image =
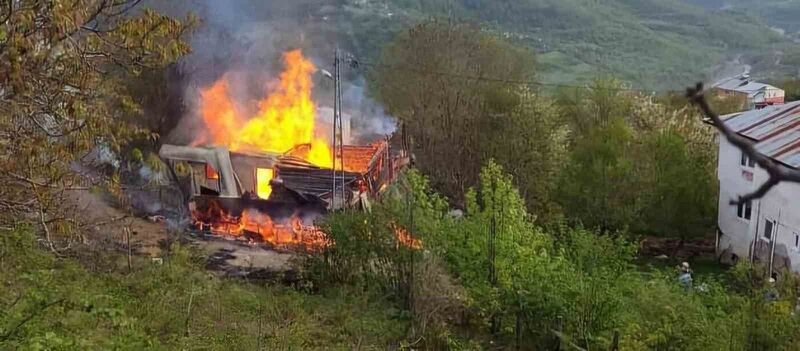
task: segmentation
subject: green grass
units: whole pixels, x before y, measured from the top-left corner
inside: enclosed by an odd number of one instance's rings
[[[101,270],[90,270],[75,258],[60,258],[35,247],[35,238],[26,230],[0,232],[0,283],[0,349],[95,350],[123,349],[142,350],[204,349],[212,350],[297,349],[384,349],[400,341],[407,331],[407,322],[390,303],[340,289],[323,294],[311,294],[284,287],[222,279],[202,268],[202,260],[180,246],[163,265],[154,265],[148,260],[138,260],[132,273],[122,265],[117,266],[118,256],[110,254],[95,260]]]

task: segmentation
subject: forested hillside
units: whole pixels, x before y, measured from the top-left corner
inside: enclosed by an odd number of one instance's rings
[[[540,66],[539,80],[550,83],[583,82],[599,75],[614,75],[639,88],[654,90],[680,88],[688,82],[701,78],[712,79],[718,74],[729,74],[740,67],[727,67],[726,63],[738,58],[745,64],[752,64],[754,75],[768,78],[779,72],[796,73],[796,69],[789,67],[795,49],[790,39],[769,28],[770,21],[751,15],[751,11],[718,11],[679,0],[530,0],[518,1],[450,0],[417,1],[409,0],[355,1],[347,8],[355,26],[371,30],[355,30],[354,47],[368,56],[374,54],[371,45],[404,23],[410,23],[432,16],[445,16],[476,21],[517,43],[533,48],[539,54],[537,60]],[[774,1],[770,11],[800,10],[799,3]],[[771,17],[769,11],[757,12]]]
[[[797,17],[800,15],[800,8],[797,1],[789,0],[761,0],[757,1],[745,0],[686,0],[687,2],[705,7],[712,10],[725,11],[738,11],[747,12],[761,17],[765,23],[784,30],[789,34],[797,34],[800,30],[800,22]]]
[[[482,0],[299,0],[288,4],[247,0],[237,2],[237,11],[226,10],[224,5],[195,0],[180,4],[167,4],[151,1],[150,5],[168,13],[178,14],[193,11],[204,17],[211,16],[211,28],[243,31],[256,48],[265,43],[277,47],[298,42],[297,33],[301,27],[304,49],[321,58],[328,57],[336,45],[363,60],[375,60],[381,48],[399,33],[419,22],[435,17],[450,18],[455,21],[470,21],[516,44],[530,48],[537,54],[537,80],[549,86],[588,82],[599,76],[614,76],[637,88],[656,91],[684,88],[687,83],[702,79],[711,80],[739,73],[749,65],[754,78],[782,80],[796,75],[800,54],[795,34],[800,28],[793,14],[800,12],[800,2],[782,1],[663,0],[529,0],[507,1]],[[218,55],[225,55],[231,40],[214,42],[214,37],[231,38],[231,33],[206,35],[208,48],[194,47],[201,51],[212,50]],[[270,27],[267,33],[253,28]]]

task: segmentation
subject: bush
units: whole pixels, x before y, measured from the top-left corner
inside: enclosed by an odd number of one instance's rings
[[[162,265],[136,260],[133,272],[116,266],[115,260],[107,261],[105,272],[89,272],[73,259],[56,257],[36,247],[31,230],[21,229],[0,232],[0,280],[4,285],[0,300],[0,349],[96,350],[117,349],[308,349],[320,348],[349,349],[360,347],[383,349],[399,343],[407,329],[407,324],[392,307],[378,299],[369,299],[364,296],[336,292],[323,295],[309,295],[282,287],[258,286],[238,281],[221,279],[202,267],[203,260],[184,247],[175,246],[169,259]]]

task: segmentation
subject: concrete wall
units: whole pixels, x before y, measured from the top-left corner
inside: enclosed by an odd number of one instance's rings
[[[785,97],[785,91],[781,89],[774,87],[770,87],[765,90],[764,99],[766,103],[775,104],[780,104],[784,103]]]
[[[750,221],[737,217],[737,207],[729,204],[730,200],[752,191],[765,182],[768,177],[767,173],[757,165],[753,167],[740,165],[741,152],[722,137],[719,144],[718,176],[720,188],[718,223],[722,235],[719,242],[719,251],[729,250],[734,253],[741,259],[748,259],[755,245],[755,259],[768,264],[771,256],[776,271],[789,266],[796,272],[800,272],[800,249],[795,245],[796,235],[800,235],[800,184],[792,183],[782,183],[775,187],[763,198],[752,202],[752,211]],[[765,220],[775,221],[777,225],[772,240],[764,238]]]

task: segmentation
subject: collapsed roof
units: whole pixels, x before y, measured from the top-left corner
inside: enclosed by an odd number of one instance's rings
[[[162,158],[174,162],[187,162],[209,166],[218,173],[218,178],[213,178],[209,184],[207,177],[200,176],[201,170],[191,177],[193,194],[211,194],[225,198],[245,197],[256,188],[254,174],[257,168],[269,168],[275,170],[276,177],[271,181],[273,188],[285,190],[308,200],[331,202],[331,193],[334,186],[334,173],[332,169],[318,167],[305,160],[309,145],[299,145],[284,154],[230,152],[224,147],[199,147],[168,145],[163,145],[158,153]],[[347,188],[364,187],[363,191],[374,194],[384,184],[394,178],[395,168],[402,166],[394,162],[390,150],[390,140],[383,140],[364,146],[345,145],[342,150],[344,170],[335,172],[335,182],[339,188],[343,182]],[[284,196],[273,193],[278,199]]]

